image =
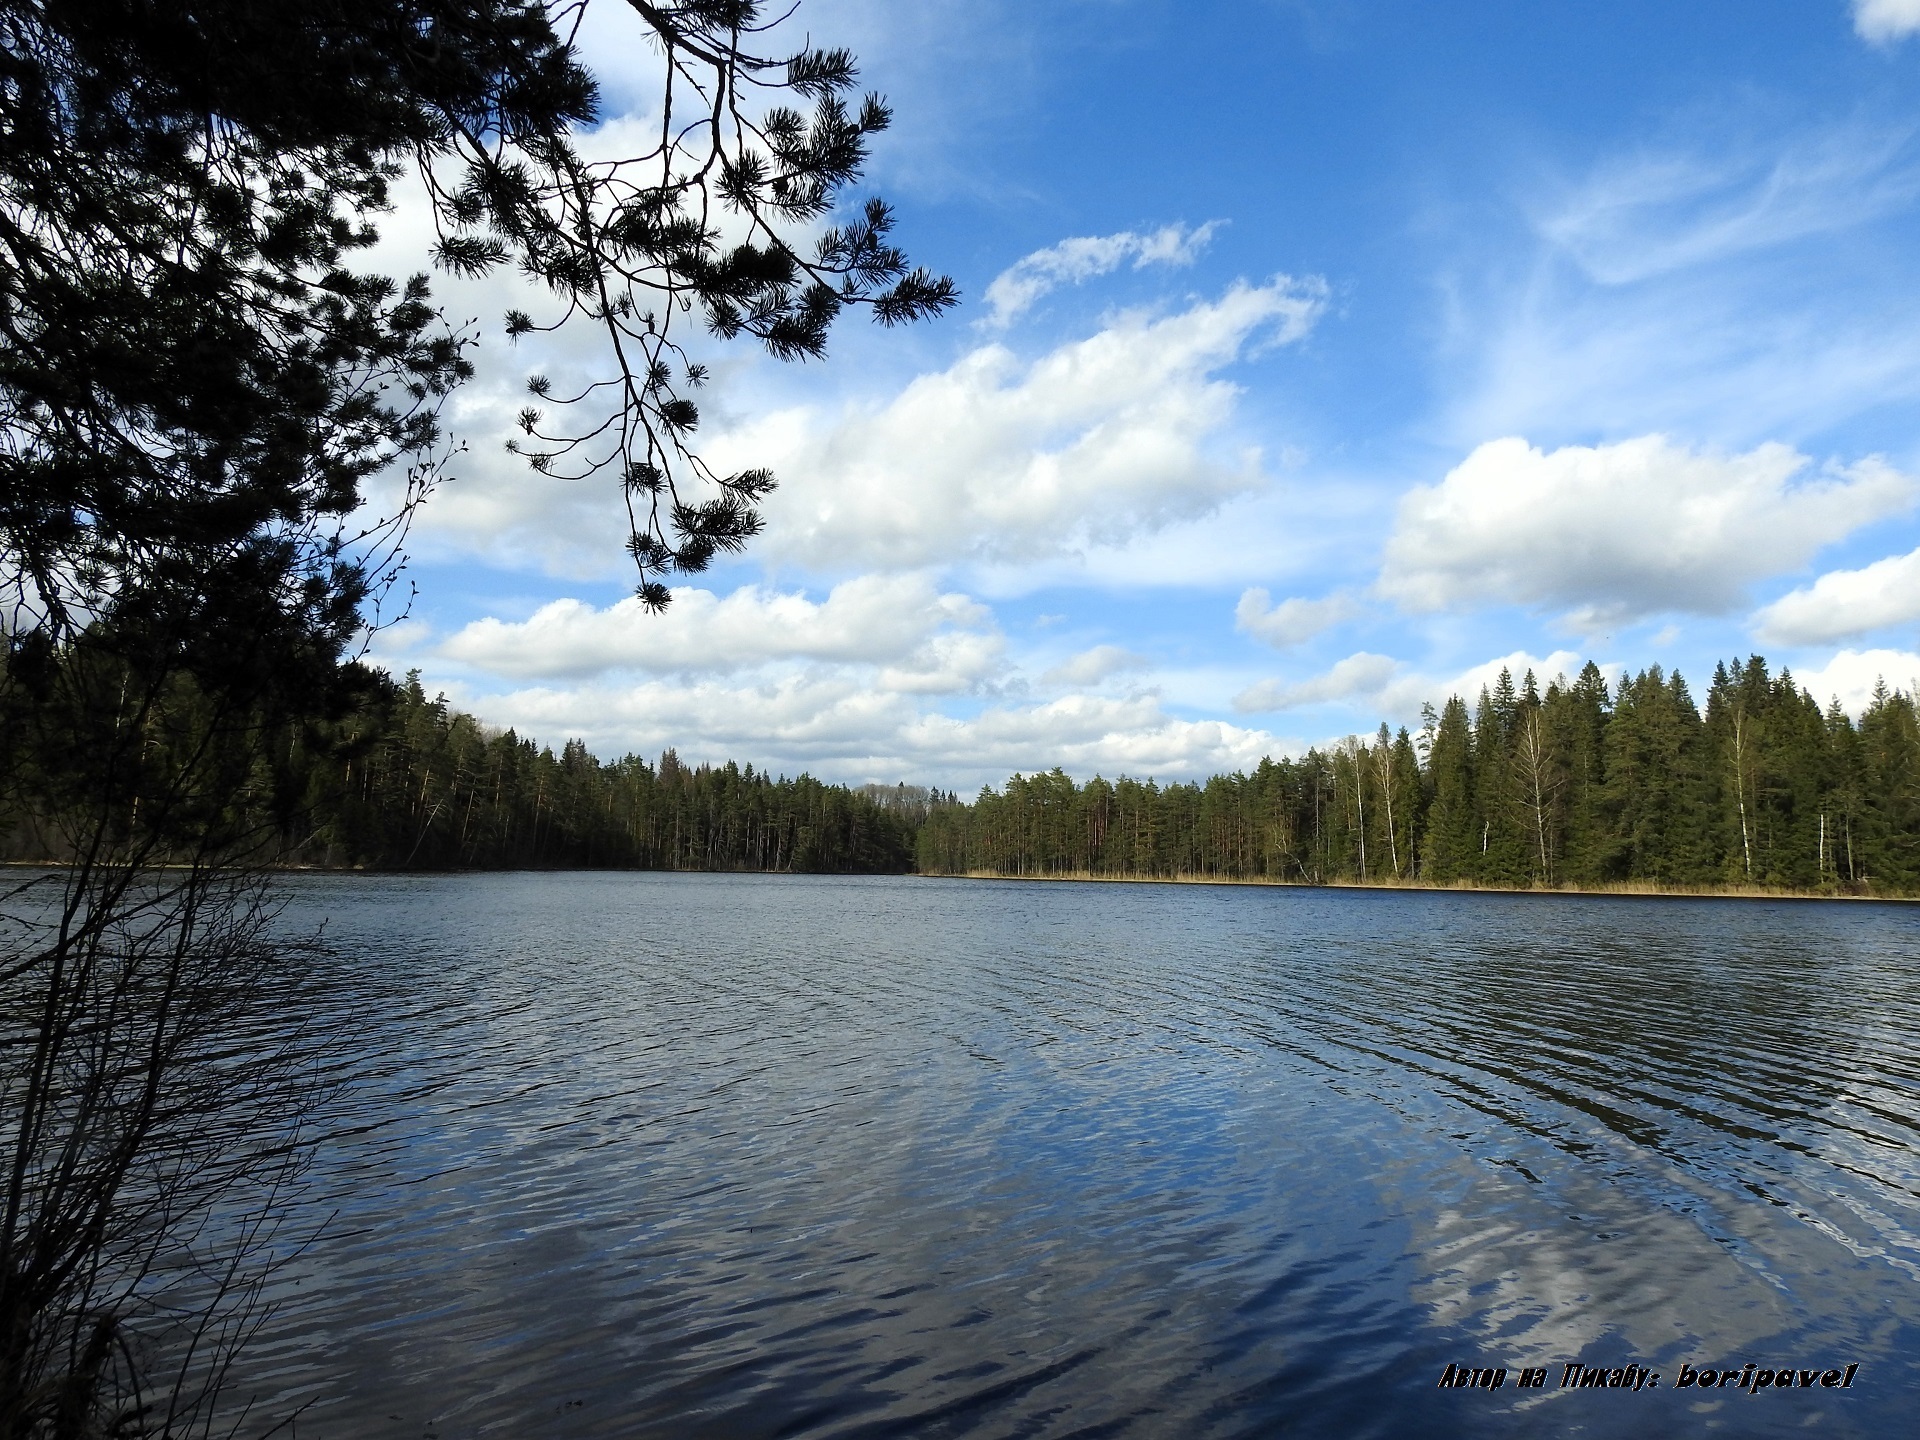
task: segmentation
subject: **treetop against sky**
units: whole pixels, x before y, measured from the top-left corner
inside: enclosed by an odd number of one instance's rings
[[[508,272],[434,282],[450,318],[479,317],[478,372],[442,416],[469,448],[416,522],[413,618],[378,637],[376,657],[496,724],[585,739],[596,751],[744,757],[835,779],[935,782],[965,790],[1020,769],[1203,777],[1304,748],[1513,674],[1676,667],[1703,675],[1724,656],[1758,649],[1815,695],[1859,710],[1877,678],[1910,687],[1920,664],[1920,0],[1629,0],[1607,7],[1290,0],[1239,3],[806,0],[782,43],[848,47],[895,114],[873,141],[865,186],[895,202],[902,248],[959,283],[962,305],[935,323],[892,331],[843,325],[827,362],[782,363],[749,346],[690,341],[712,371],[696,441],[716,471],[773,470],[762,535],[677,587],[664,615],[635,600],[618,484],[537,477],[505,449],[536,373],[558,392],[593,374],[584,335],[499,339],[499,315],[552,304]],[[578,39],[603,101],[587,154],[636,154],[657,125],[660,66],[616,8],[595,6]],[[410,274],[431,235],[422,198],[401,188],[374,258]]]

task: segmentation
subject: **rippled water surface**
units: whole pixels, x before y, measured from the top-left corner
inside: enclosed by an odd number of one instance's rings
[[[632,1436],[645,1437],[1900,1434],[1920,1407],[1920,911],[1890,906],[960,881],[596,874],[296,879],[286,925],[327,931],[311,987],[347,1067],[302,1219],[333,1218],[289,1274],[240,1382],[270,1414],[301,1404],[299,1437]],[[1860,1366],[1850,1389],[1675,1390],[1680,1365]],[[1561,1390],[1561,1366],[1571,1362],[1660,1371],[1655,1390]],[[1499,1391],[1438,1389],[1447,1364],[1511,1367]],[[1516,1388],[1521,1366],[1551,1366],[1545,1389]]]

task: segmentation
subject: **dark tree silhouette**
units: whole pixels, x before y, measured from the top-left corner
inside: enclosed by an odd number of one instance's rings
[[[524,0],[349,0],[263,5],[243,0],[7,0],[0,13],[0,542],[25,584],[14,626],[97,611],[153,586],[191,590],[216,567],[324,634],[353,628],[369,579],[343,528],[368,474],[434,452],[436,401],[470,372],[460,339],[437,322],[424,273],[402,282],[354,269],[394,180],[411,165],[425,180],[442,233],[432,260],[466,275],[513,263],[558,299],[556,317],[507,316],[510,336],[582,321],[604,331],[608,371],[580,395],[558,397],[536,376],[534,394],[583,417],[575,429],[550,429],[535,406],[521,417],[535,470],[580,475],[608,468],[628,496],[641,594],[654,607],[668,602],[660,575],[698,570],[755,533],[769,473],[711,474],[690,447],[703,371],[673,332],[677,316],[695,308],[717,336],[749,335],[783,358],[822,355],[835,316],[856,305],[887,325],[935,314],[955,302],[952,282],[912,267],[886,238],[892,219],[878,198],[804,244],[806,228],[832,216],[890,114],[877,94],[849,103],[857,72],[845,50],[778,51],[756,0],[627,1],[637,41],[659,50],[664,81],[657,139],[648,153],[604,162],[584,159],[575,133],[600,118],[597,87],[571,42],[587,6]]]
[[[163,1282],[224,1179],[238,1184],[285,1135],[280,1121],[305,1102],[270,1045],[238,1073],[205,1068],[206,1056],[242,1054],[273,967],[261,876],[284,832],[272,749],[352,710],[365,676],[341,662],[395,580],[407,520],[453,453],[437,419],[441,402],[469,373],[472,342],[434,310],[427,268],[470,274],[513,264],[554,298],[553,316],[509,315],[509,335],[581,322],[605,338],[603,378],[575,397],[531,387],[570,422],[523,416],[525,452],[541,474],[605,473],[628,496],[641,598],[665,605],[664,575],[696,571],[756,533],[768,473],[712,474],[692,449],[702,371],[674,326],[695,312],[718,337],[750,336],[779,357],[815,357],[848,306],[889,325],[938,313],[955,300],[951,283],[912,267],[887,239],[891,216],[878,199],[838,213],[889,113],[877,95],[854,101],[855,65],[844,51],[777,46],[778,13],[746,0],[625,0],[633,37],[662,61],[658,140],[641,156],[587,160],[578,137],[601,117],[596,83],[574,43],[586,0],[0,0],[0,826],[46,822],[67,865],[52,881],[10,890],[0,931],[0,1437],[183,1432],[209,1423],[222,1366],[201,1346],[156,1390],[139,1342],[170,1310]],[[365,264],[393,183],[410,171],[423,179],[441,234],[417,275],[389,278]],[[364,518],[367,479],[392,470],[409,477],[394,514]],[[187,1327],[228,1346],[219,1300],[247,1293],[236,1270]],[[245,1233],[220,1253],[237,1265]]]

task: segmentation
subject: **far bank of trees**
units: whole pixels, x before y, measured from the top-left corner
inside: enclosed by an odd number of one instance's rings
[[[1013,778],[967,805],[935,807],[918,835],[917,864],[925,872],[1181,876],[1304,882],[1413,882],[1518,887],[1643,883],[1678,887],[1749,886],[1832,892],[1910,893],[1920,889],[1920,726],[1912,696],[1880,687],[1858,724],[1754,658],[1717,667],[1701,708],[1681,675],[1652,667],[1611,687],[1591,663],[1572,682],[1503,675],[1470,706],[1458,696],[1432,711],[1418,736],[1381,726],[1375,735],[1191,785],[1096,779],[1081,787],[1060,771]]]
[[[191,686],[154,702],[141,752],[145,768],[168,774],[168,749],[201,748],[224,776],[225,828],[258,835],[274,864],[381,869],[621,868],[776,872],[1061,874],[1524,887],[1591,886],[1750,887],[1836,893],[1920,893],[1920,720],[1912,696],[1881,687],[1857,723],[1756,658],[1716,669],[1702,708],[1681,676],[1652,668],[1610,686],[1593,665],[1572,681],[1503,676],[1471,705],[1453,697],[1416,733],[1389,729],[1195,784],[1096,778],[1081,786],[1059,770],[1015,777],[966,804],[937,788],[832,784],[735,763],[687,765],[676,753],[602,761],[575,738],[558,747],[486,725],[422,690],[419,680],[358,670],[351,706],[284,720],[229,758],[203,728]],[[0,825],[0,859],[68,859],[61,815],[16,811]],[[134,776],[118,802],[129,830],[151,804]]]
[[[900,873],[912,868],[916,828],[935,796],[916,787],[848,787],[736,765],[685,765],[670,748],[655,763],[632,755],[604,764],[574,738],[555,751],[534,739],[490,728],[423,690],[415,674],[398,683],[376,671],[356,676],[357,702],[340,715],[284,721],[228,765],[227,825],[263,837],[262,855],[277,864],[386,869],[616,868],[864,873]],[[69,860],[73,827],[62,814],[15,812],[0,844],[0,855],[15,860]],[[205,698],[183,684],[158,705],[175,733],[156,720],[150,747],[221,749],[226,743],[196,723]],[[131,827],[143,801],[135,786],[121,804]]]
[[[896,873],[911,869],[915,828],[907,791],[898,802],[803,775],[791,779],[735,764],[688,766],[669,748],[655,764],[632,754],[604,765],[576,738],[554,751],[531,738],[485,728],[476,719],[424,694],[415,675],[385,687],[341,726],[328,750],[307,762],[288,853],[298,862],[380,868],[534,868],[557,867]]]

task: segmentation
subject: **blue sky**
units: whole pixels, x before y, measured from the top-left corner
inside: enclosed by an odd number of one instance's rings
[[[512,282],[437,283],[450,313],[486,321],[479,375],[446,416],[469,450],[415,522],[412,617],[375,638],[374,655],[497,725],[619,753],[739,760],[839,779],[974,787],[1020,769],[1191,778],[1418,717],[1422,701],[1474,693],[1497,670],[1678,667],[1702,689],[1716,659],[1756,651],[1856,710],[1879,675],[1904,688],[1920,676],[1920,0],[1754,0],[1596,6],[1320,0],[1235,2],[805,0],[794,26],[853,51],[897,112],[869,171],[914,258],[955,275],[966,301],[947,319],[901,333],[846,322],[826,363],[794,366],[719,348],[701,434],[724,467],[769,463],[783,480],[752,552],[685,585],[664,617],[633,606],[613,485],[542,480],[501,451],[532,369],[564,375],[580,351],[511,350],[494,338]],[[584,36],[613,112],[595,144],[613,154],[650,112],[650,58],[605,0]],[[418,206],[405,201],[385,227],[396,267],[424,236]]]

